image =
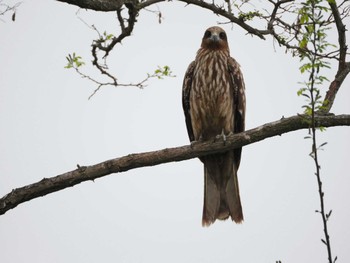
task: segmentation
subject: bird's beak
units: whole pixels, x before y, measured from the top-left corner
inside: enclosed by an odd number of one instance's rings
[[[215,33],[216,34],[212,34],[210,38],[210,40],[214,42],[218,42],[220,40],[219,35]]]

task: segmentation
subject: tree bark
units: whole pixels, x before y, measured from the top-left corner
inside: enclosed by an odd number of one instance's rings
[[[115,11],[119,9],[124,3],[129,1],[121,0],[57,0],[57,1],[66,3],[80,7],[80,8],[106,12],[111,11]]]
[[[0,215],[4,214],[9,210],[14,208],[20,204],[38,197],[70,187],[85,181],[92,180],[114,173],[121,173],[132,169],[165,163],[185,160],[201,156],[225,151],[257,142],[267,138],[297,130],[310,128],[310,117],[303,115],[298,115],[292,117],[286,118],[260,126],[242,133],[227,136],[226,141],[220,140],[215,141],[195,142],[191,145],[135,154],[131,154],[126,156],[109,160],[90,166],[80,166],[75,170],[68,172],[49,178],[45,178],[38,182],[22,187],[13,190],[0,199]],[[330,114],[326,115],[315,116],[316,127],[350,126],[350,115],[339,115],[335,116]]]

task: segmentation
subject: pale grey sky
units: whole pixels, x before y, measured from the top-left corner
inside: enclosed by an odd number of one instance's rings
[[[320,216],[314,212],[319,206],[313,162],[308,155],[311,149],[311,142],[302,138],[308,133],[305,129],[244,147],[241,166],[238,174],[245,222],[239,226],[231,222],[217,222],[209,228],[201,228],[203,193],[203,167],[198,159],[138,169],[89,182],[22,204],[0,217],[0,232],[1,262],[126,262],[130,263],[149,262],[243,262],[327,262],[326,248],[320,241],[323,236]],[[6,195],[12,189],[75,169],[77,164],[88,165],[132,153],[185,145],[188,141],[181,103],[181,88],[183,75],[188,65],[194,58],[205,29],[221,20],[212,13],[174,2],[158,5],[164,16],[162,24],[157,23],[157,17],[149,12],[141,12],[133,35],[116,48],[109,61],[111,71],[123,82],[141,80],[158,66],[169,65],[177,77],[163,80],[152,80],[146,89],[105,87],[90,100],[87,99],[96,86],[65,68],[67,53],[77,52],[87,63],[86,69],[90,72],[90,44],[95,34],[76,17],[76,7],[54,1],[24,1],[18,10],[16,22],[0,22],[0,56],[2,60],[0,68],[0,148],[0,196]],[[262,41],[247,35],[240,28],[223,25],[228,34],[231,53],[240,63],[245,77],[247,98],[247,129],[301,112],[304,99],[297,96],[298,82],[303,80],[298,71],[299,61],[284,54],[284,49],[274,48],[272,40]],[[334,256],[338,256],[340,262],[350,262],[349,191],[350,180],[348,168],[350,141],[350,131],[348,127],[330,129],[319,135],[319,143],[329,142],[320,155],[327,209],[334,209],[329,225]],[[113,13],[88,12],[81,10],[79,14],[85,21],[111,33],[117,26]],[[350,112],[350,81],[346,80],[339,92],[332,111],[337,114]],[[336,72],[331,70],[327,74],[331,79]]]

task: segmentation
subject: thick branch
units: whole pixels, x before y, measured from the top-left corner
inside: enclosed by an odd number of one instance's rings
[[[335,78],[331,83],[329,89],[326,94],[325,99],[323,103],[324,109],[325,112],[329,112],[334,102],[336,95],[344,80],[350,71],[350,62],[346,62],[347,48],[346,38],[345,31],[346,33],[346,28],[342,20],[337,6],[335,2],[334,3],[330,1],[329,4],[331,8],[332,12],[334,18],[338,33],[339,53],[339,58],[338,69]]]
[[[108,0],[56,0],[58,1],[67,3],[73,5],[77,6],[84,9],[89,9],[97,11],[102,11],[106,12],[111,11],[115,11],[120,8],[124,4],[125,0],[112,0],[114,1]]]
[[[185,160],[201,156],[220,152],[258,142],[267,138],[293,131],[310,127],[310,118],[302,115],[298,115],[266,124],[239,134],[228,136],[226,142],[220,141],[196,142],[192,145],[166,149],[161,150],[130,155],[105,161],[101,163],[89,166],[78,166],[78,169],[50,178],[45,178],[38,182],[19,188],[15,189],[0,199],[0,215],[15,207],[20,204],[35,198],[67,188],[88,180],[93,180],[114,173],[118,173],[141,167],[152,166],[165,163]],[[336,116],[330,115],[325,116],[315,116],[315,120],[316,126],[330,127],[339,126],[350,126],[350,115],[340,115]]]
[[[345,32],[346,34],[346,28],[340,15],[339,10],[335,2],[329,1],[329,5],[330,5],[335,22],[337,28],[338,34],[338,40],[340,53],[339,56],[339,70],[343,70],[345,66],[346,56],[347,50],[346,41],[346,37]]]
[[[341,69],[340,67],[339,67],[336,75],[334,80],[332,81],[326,94],[325,99],[323,103],[323,108],[322,112],[328,113],[333,105],[337,93],[343,82],[347,76],[350,72],[350,62],[348,62],[344,64],[346,66]]]

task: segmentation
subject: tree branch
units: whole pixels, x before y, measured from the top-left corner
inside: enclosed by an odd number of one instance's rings
[[[347,76],[350,72],[350,62],[348,62],[343,65],[346,65],[342,68],[339,67],[336,75],[334,80],[331,83],[325,97],[323,104],[323,108],[321,112],[323,112],[328,113],[333,105],[337,93],[343,82]]]
[[[259,30],[250,26],[241,19],[238,18],[223,8],[218,6],[213,3],[208,3],[204,1],[200,0],[178,0],[188,4],[192,4],[212,11],[216,14],[226,18],[233,23],[237,24],[238,25],[244,29],[250,34],[256,35],[260,38],[265,40],[264,34],[269,34],[269,32],[265,30]]]
[[[347,48],[346,38],[345,31],[346,33],[346,28],[343,22],[337,6],[335,2],[329,1],[329,5],[330,5],[337,29],[338,33],[339,54],[339,58],[338,69],[335,78],[331,83],[329,89],[326,94],[325,99],[323,103],[324,112],[329,112],[334,102],[337,93],[344,80],[350,71],[350,62],[346,62]]]
[[[57,1],[66,3],[77,6],[84,9],[89,9],[97,11],[101,11],[105,12],[114,11],[118,10],[124,4],[125,0],[112,0],[114,1],[108,0],[57,0]]]
[[[56,0],[60,2],[64,2],[69,4],[78,6],[85,9],[89,9],[97,11],[102,11],[106,12],[111,11],[116,11],[124,5],[133,4],[138,11],[148,6],[161,2],[165,2],[165,0],[153,0],[139,1],[139,2],[131,0],[117,0],[113,1],[107,0]],[[208,3],[204,1],[200,0],[178,0],[187,4],[192,4],[212,11],[216,14],[222,16],[226,18],[232,22],[240,26],[244,29],[249,33],[257,36],[261,38],[261,39],[265,39],[264,34],[269,34],[269,32],[265,30],[259,30],[254,28],[247,24],[242,20],[238,18],[231,13],[215,4],[216,3]],[[292,1],[290,0],[285,0],[280,3]]]
[[[101,163],[89,166],[80,166],[75,170],[49,178],[45,178],[38,182],[22,187],[13,190],[0,199],[0,215],[4,214],[9,210],[14,208],[20,204],[38,197],[70,187],[85,181],[92,180],[114,173],[121,173],[132,169],[165,163],[185,160],[201,156],[225,151],[257,142],[267,138],[297,130],[309,128],[311,122],[310,117],[303,115],[299,115],[286,118],[260,126],[242,133],[228,136],[225,142],[219,141],[194,142],[192,145],[172,148],[149,152],[135,154],[131,154],[126,156],[105,161]],[[327,115],[325,116],[315,116],[315,124],[317,127],[321,126],[325,127],[346,126],[350,126],[350,115]]]
[[[332,106],[338,91],[343,81],[350,71],[349,65],[346,61],[347,48],[345,34],[346,29],[343,22],[344,16],[348,16],[348,11],[340,12],[342,3],[339,7],[334,1],[329,1],[331,12],[332,15],[325,21],[326,25],[335,23],[338,33],[339,49],[330,51],[326,53],[314,53],[305,46],[300,45],[309,21],[301,21],[299,12],[303,5],[292,0],[268,0],[273,6],[271,12],[266,9],[261,9],[262,12],[249,8],[250,11],[242,11],[237,5],[235,10],[238,15],[225,8],[221,1],[191,0],[177,0],[189,5],[191,4],[211,11],[221,17],[227,18],[229,22],[239,26],[250,34],[257,36],[262,39],[269,35],[273,37],[280,46],[284,46],[288,50],[292,52],[293,56],[299,56],[303,54],[317,55],[319,57],[330,59],[335,59],[339,61],[336,77],[330,86],[323,103],[323,113],[328,113]],[[117,0],[113,1],[107,0],[56,0],[58,1],[97,11],[116,11],[118,20],[120,27],[120,35],[111,39],[105,37],[101,37],[93,42],[92,47],[93,64],[99,71],[103,75],[107,76],[111,81],[106,85],[121,86],[118,82],[116,76],[109,72],[106,64],[99,64],[98,50],[104,52],[103,58],[106,59],[117,43],[121,43],[121,41],[132,34],[139,12],[147,7],[166,0]],[[248,23],[254,18],[258,18],[266,21],[265,29],[261,26],[257,27],[253,27]],[[297,20],[291,24],[286,20],[281,18],[281,15],[294,17]],[[127,19],[122,16],[122,11],[125,6],[128,10],[128,17]],[[104,86],[101,81],[93,81],[99,83],[94,93]],[[283,29],[281,34],[278,29]],[[242,4],[247,1],[242,1]]]
[[[347,50],[346,41],[346,37],[345,32],[346,34],[346,28],[340,15],[339,10],[335,2],[329,1],[329,5],[330,5],[337,29],[338,33],[338,40],[340,52],[339,59],[339,69],[341,70],[345,67],[345,63]]]

